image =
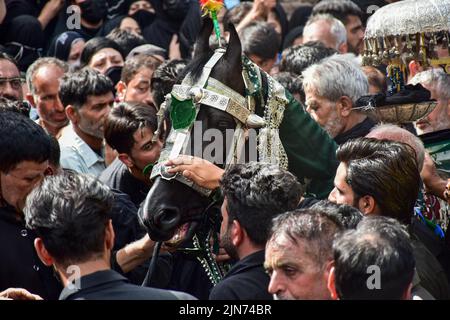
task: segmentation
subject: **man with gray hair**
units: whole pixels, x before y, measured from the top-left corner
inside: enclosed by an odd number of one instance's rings
[[[327,288],[327,281],[332,259],[332,246],[334,236],[343,229],[339,221],[320,210],[310,208],[288,212],[276,217],[273,222],[272,235],[266,245],[266,253],[264,265],[270,277],[268,289],[275,299],[286,300],[326,300],[331,298]]]
[[[356,101],[362,96],[367,94],[369,86],[367,78],[360,68],[357,64],[353,55],[335,55],[322,60],[317,64],[312,65],[303,72],[303,84],[306,100],[306,110],[318,124],[322,126],[336,142],[338,144],[342,144],[350,139],[365,136],[376,123],[360,111],[354,108]]]
[[[312,41],[318,41],[323,43],[326,47],[334,49],[341,53],[348,53],[347,36],[347,32],[343,23],[329,14],[317,14],[319,15],[312,16],[307,22],[304,28],[303,33],[303,44]]]
[[[418,73],[415,77],[411,79],[410,83],[415,85],[419,83],[431,92],[431,98],[437,100],[437,106],[429,115],[415,122],[415,127],[418,134],[420,135],[447,129],[450,129],[450,75],[445,73],[442,69],[431,69]]]
[[[61,129],[68,124],[68,119],[65,112],[65,109],[58,95],[59,89],[59,82],[63,75],[68,71],[68,64],[56,58],[48,57],[36,60],[27,70],[26,79],[29,92],[26,97],[30,103],[37,111],[39,118],[37,123],[48,132],[51,136],[59,137]]]

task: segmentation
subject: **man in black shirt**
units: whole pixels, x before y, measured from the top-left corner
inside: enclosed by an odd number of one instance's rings
[[[264,249],[269,236],[272,219],[279,214],[292,210],[298,205],[302,194],[301,185],[291,173],[281,170],[278,166],[252,162],[244,165],[236,165],[227,170],[221,180],[221,185],[224,196],[224,201],[222,207],[222,215],[223,219],[220,232],[220,243],[233,260],[239,260],[212,290],[209,299],[214,300],[246,300],[250,299],[271,300],[272,296],[268,293],[269,277],[263,267],[265,253]]]
[[[20,287],[40,296],[45,299],[57,299],[59,293],[62,288],[53,274],[53,270],[43,265],[37,256],[33,246],[35,234],[25,227],[25,223],[23,215],[23,210],[28,193],[42,180],[49,167],[48,160],[51,154],[51,145],[50,138],[41,127],[28,118],[14,112],[2,112],[0,117],[0,175],[1,202],[0,207],[0,253],[1,257],[0,270],[0,291],[12,287]]]
[[[118,152],[118,158],[100,175],[100,180],[113,189],[116,189],[129,195],[134,204],[138,207],[145,198],[150,188],[150,181],[149,177],[151,166],[158,160],[162,145],[161,141],[152,142],[153,135],[157,128],[157,121],[155,108],[143,104],[122,102],[115,106],[111,111],[107,119],[105,126],[105,138],[107,143]]]
[[[190,295],[182,293],[138,286],[128,283],[127,279],[111,269],[111,252],[114,242],[114,231],[110,217],[110,213],[114,198],[113,194],[108,187],[89,175],[84,175],[73,172],[67,172],[60,175],[47,177],[39,187],[35,188],[27,198],[25,213],[27,226],[36,232],[37,236],[34,245],[39,257],[45,265],[54,267],[65,287],[60,296],[61,300],[87,299],[110,300],[154,300],[194,299]]]

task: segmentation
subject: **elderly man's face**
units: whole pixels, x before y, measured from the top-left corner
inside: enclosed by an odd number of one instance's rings
[[[270,239],[266,246],[265,259],[265,267],[270,276],[270,281],[268,289],[269,293],[273,294],[275,299],[282,300],[321,300],[330,299],[330,295],[327,289],[327,284],[328,272],[326,266],[319,263],[315,257],[317,253],[308,246],[308,242],[298,239],[296,244],[284,235]]]
[[[426,85],[423,86],[427,89],[431,91],[431,98],[437,100],[437,105],[433,111],[430,114],[414,123],[416,130],[418,135],[434,132],[446,129],[450,129],[450,100],[445,98],[440,97],[433,89]]]
[[[5,59],[0,59],[0,96],[7,98],[11,100],[22,101],[23,97],[22,84],[20,78],[20,73],[17,67],[11,62]]]
[[[344,119],[340,116],[335,102],[329,100],[320,96],[313,89],[307,88],[309,89],[305,89],[305,98],[306,110],[311,116],[323,129],[327,131],[329,135],[333,138],[342,132],[345,126]]]
[[[48,168],[48,161],[46,161],[39,163],[32,161],[22,161],[13,169],[6,173],[0,172],[0,178],[1,194],[6,203],[14,207],[18,212],[22,211],[25,205],[26,198],[36,185],[41,182]]]

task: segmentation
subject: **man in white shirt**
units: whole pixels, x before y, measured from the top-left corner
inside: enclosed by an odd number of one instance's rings
[[[59,93],[60,98],[65,108],[67,116],[70,121],[70,125],[64,129],[59,140],[61,151],[61,167],[83,173],[88,173],[98,177],[105,168],[104,149],[104,134],[103,132],[104,122],[114,102],[113,85],[110,79],[91,69],[86,68],[77,72],[72,72],[67,74],[62,78]]]

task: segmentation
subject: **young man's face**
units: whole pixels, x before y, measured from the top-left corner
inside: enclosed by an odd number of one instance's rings
[[[104,139],[104,122],[107,117],[114,102],[114,97],[112,92],[105,93],[107,94],[96,96],[88,96],[86,102],[78,112],[79,118],[78,126],[80,130],[89,135],[99,139]]]
[[[341,162],[338,167],[334,181],[334,188],[330,194],[328,198],[329,201],[339,204],[346,204],[358,208],[357,200],[351,186],[346,182],[347,172],[347,168],[346,164]]]
[[[151,92],[151,80],[154,70],[150,69],[151,68],[142,67],[135,75],[127,85],[126,92],[124,97],[124,101],[129,102],[139,102],[144,103],[150,106],[154,106],[153,98]]]
[[[142,172],[142,171],[148,164],[155,163],[159,158],[162,146],[162,142],[158,141],[154,143],[152,141],[153,135],[153,131],[147,127],[138,129],[133,136],[134,140],[134,144],[132,148],[129,156],[133,162],[135,167]]]
[[[0,172],[0,178],[1,194],[3,198],[7,203],[15,208],[18,212],[22,212],[25,205],[26,198],[36,185],[42,181],[48,167],[48,161],[46,161],[39,163],[32,161],[22,161],[13,169],[6,173]]]
[[[273,294],[275,299],[282,300],[321,300],[330,299],[330,295],[327,288],[327,283],[328,273],[325,265],[320,265],[318,261],[313,257],[314,254],[308,246],[307,242],[303,240],[297,239],[297,243],[293,242],[284,235],[270,239],[266,246],[265,259],[265,267],[270,276],[270,281],[268,289],[269,293]]]
[[[347,37],[348,51],[358,55],[362,53],[364,46],[363,40],[364,38],[364,28],[362,24],[361,20],[358,16],[351,15],[347,16],[345,25],[347,32]]]

